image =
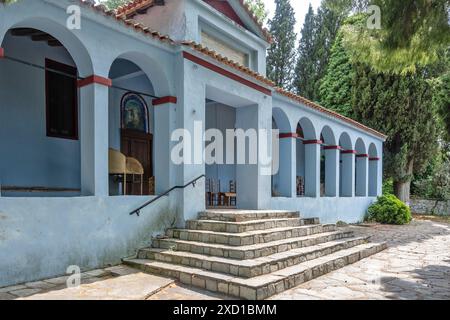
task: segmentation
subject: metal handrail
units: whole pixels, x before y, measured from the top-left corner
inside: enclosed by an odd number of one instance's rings
[[[155,198],[147,202],[138,208],[131,212],[130,211],[130,215],[134,215],[135,214],[140,217],[140,211],[156,201],[172,192],[173,191],[177,189],[184,189],[191,185],[195,188],[197,181],[203,178],[207,178],[205,174],[204,174],[186,184],[182,186],[176,186],[171,188]]]

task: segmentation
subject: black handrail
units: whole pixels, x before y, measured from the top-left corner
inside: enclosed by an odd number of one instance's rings
[[[195,188],[197,181],[203,178],[207,178],[204,174],[191,181],[183,186],[177,186],[173,187],[162,194],[157,196],[157,197],[147,202],[135,210],[130,213],[130,215],[134,215],[135,214],[140,217],[140,211],[154,202],[167,195],[171,192],[177,189],[184,189],[191,185]]]

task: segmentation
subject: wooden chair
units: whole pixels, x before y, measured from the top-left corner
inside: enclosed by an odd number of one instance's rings
[[[149,195],[154,195],[156,194],[155,181],[155,177],[150,177],[149,180]]]
[[[123,178],[122,192],[125,196],[126,194],[126,182],[125,184],[127,172],[126,160],[126,156],[120,152],[114,149],[110,148],[109,151],[109,174],[118,177]]]
[[[224,201],[223,202],[224,206],[233,206],[233,201],[235,207],[237,203],[237,193],[236,182],[234,181],[230,181],[229,188],[229,192],[222,193]]]
[[[300,176],[297,176],[296,186],[297,192],[297,196],[304,196],[305,194],[305,187],[304,178]]]
[[[133,179],[132,178],[132,183],[134,183],[134,179],[135,175],[141,176],[140,177],[140,192],[142,196],[143,194],[143,183],[144,169],[142,165],[137,159],[131,157],[127,157],[129,158],[126,158],[126,174],[128,175],[132,175]],[[126,183],[126,178],[125,180],[125,185]]]
[[[221,201],[220,200],[220,181],[221,180],[217,181],[213,179],[207,179],[206,188],[206,195],[207,205],[211,207],[215,206],[219,206]]]

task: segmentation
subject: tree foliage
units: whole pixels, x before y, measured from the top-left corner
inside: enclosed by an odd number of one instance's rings
[[[268,51],[267,64],[267,73],[269,78],[278,86],[287,90],[291,90],[294,73],[293,66],[295,65],[296,55],[295,49],[296,35],[294,31],[295,25],[296,23],[295,14],[289,0],[275,0],[276,4],[276,9],[274,18],[269,21],[270,31],[273,37],[273,41]]]
[[[260,23],[264,23],[266,20],[268,16],[268,12],[267,11],[263,0],[245,0],[245,2],[250,8],[258,19]]]
[[[373,0],[369,1],[336,0],[329,6],[339,10],[349,6],[361,10],[368,5],[374,5],[379,7],[381,11],[381,29],[369,29],[366,24],[347,25],[347,38],[359,60],[369,64],[379,71],[406,74],[416,71],[418,67],[428,66],[437,62],[439,58],[438,52],[450,44],[449,5],[449,0]],[[368,14],[365,19],[370,19]]]
[[[341,25],[347,14],[345,11],[340,12],[330,9],[327,3],[330,0],[324,0],[315,15],[311,5],[306,16],[298,49],[298,59],[296,67],[296,75],[294,85],[297,93],[311,100],[319,101],[320,80],[324,77],[328,64],[332,48]]]
[[[395,193],[402,201],[409,202],[409,189],[414,172],[420,172],[438,152],[439,146],[437,142],[441,132],[439,126],[440,122],[437,113],[436,107],[433,102],[434,90],[429,81],[430,77],[429,70],[425,69],[405,76],[379,73],[365,65],[356,65],[355,69],[356,73],[353,84],[353,109],[356,119],[367,125],[387,134],[388,138],[385,144],[385,173],[394,178]]]
[[[353,118],[352,94],[353,84],[353,80],[355,73],[351,58],[348,52],[343,45],[343,35],[341,32],[337,37],[333,47],[332,46],[330,60],[325,75],[320,81],[319,96],[319,100],[320,104],[347,117]]]
[[[106,0],[102,2],[104,3],[102,4],[106,5],[109,9],[116,9],[121,6],[125,4],[131,0]]]

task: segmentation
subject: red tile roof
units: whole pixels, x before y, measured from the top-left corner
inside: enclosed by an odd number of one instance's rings
[[[148,36],[156,39],[162,42],[172,45],[182,45],[190,48],[208,56],[223,64],[224,64],[257,80],[273,88],[276,92],[304,105],[335,118],[341,120],[383,139],[387,139],[387,136],[352,119],[346,117],[338,113],[323,107],[303,97],[277,87],[273,82],[264,76],[211,50],[203,46],[192,41],[188,42],[177,43],[165,35],[163,35],[143,25],[132,20],[127,19],[123,16],[118,16],[115,11],[109,10],[103,5],[94,5],[87,0],[78,0],[83,4],[90,7],[99,13],[109,16],[128,27],[133,28],[136,32],[140,32]],[[137,1],[147,1],[145,0],[134,0]]]
[[[154,5],[156,1],[152,0],[130,0],[129,2],[124,5],[117,8],[116,12],[118,16],[127,16],[141,9],[148,8]]]

